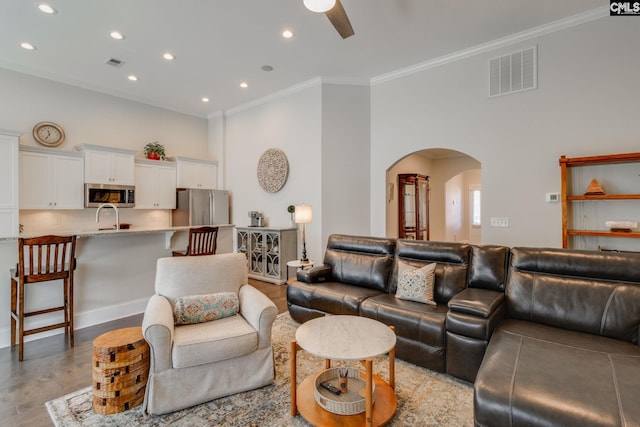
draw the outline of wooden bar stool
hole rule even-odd
[[[190,256],[211,255],[215,254],[217,241],[218,227],[205,227],[195,228],[189,229],[189,241],[186,252],[178,251],[173,251],[173,256]]]
[[[23,361],[24,336],[60,328],[65,328],[65,333],[69,338],[70,347],[74,347],[73,278],[75,267],[75,256],[76,236],[57,236],[49,235],[40,237],[18,239],[18,263],[16,269],[11,269],[11,346],[15,346],[17,337],[19,348],[19,361]],[[29,312],[25,311],[25,285],[35,283],[62,280],[63,288],[63,305]],[[32,329],[25,329],[24,318],[46,314],[57,311],[64,311],[64,321]]]

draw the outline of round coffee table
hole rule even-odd
[[[317,426],[374,426],[385,425],[392,417],[397,407],[397,399],[394,391],[395,383],[395,351],[396,337],[393,329],[375,320],[363,317],[346,315],[335,315],[313,319],[303,324],[297,329],[295,339],[291,343],[291,413],[294,417],[298,412],[308,421]],[[314,396],[315,379],[321,371],[310,375],[297,387],[296,380],[296,352],[301,349],[325,359],[325,369],[331,368],[331,360],[362,360],[366,368],[365,390],[366,409],[364,413],[353,415],[340,415],[329,412],[316,403]],[[373,358],[389,353],[389,384],[373,373]],[[375,406],[372,390],[375,381]]]

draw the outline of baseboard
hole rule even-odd
[[[75,330],[77,330],[134,315],[143,313],[149,298],[143,298],[131,301],[121,304],[104,307],[99,309],[76,313],[74,318]],[[25,337],[25,342],[65,333],[63,328],[54,330],[32,335]],[[0,348],[10,347],[10,327],[6,327],[0,330]],[[39,327],[49,323],[44,319],[39,322],[34,322],[27,327]]]

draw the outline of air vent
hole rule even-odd
[[[118,68],[125,64],[125,62],[114,58],[109,58],[105,63],[108,65],[116,67],[118,67]]]
[[[489,97],[499,96],[537,88],[537,47],[533,47],[524,50],[489,60]]]

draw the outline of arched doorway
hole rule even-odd
[[[398,238],[398,174],[413,173],[429,176],[430,195],[429,210],[430,240],[441,241],[471,241],[475,243],[481,243],[480,228],[469,227],[467,235],[463,233],[462,222],[457,233],[446,235],[453,228],[447,224],[447,204],[451,202],[450,198],[451,194],[447,195],[446,187],[448,181],[457,176],[452,182],[457,182],[459,186],[460,198],[458,208],[460,212],[458,220],[465,221],[469,201],[467,199],[470,195],[468,189],[471,184],[475,189],[481,186],[480,162],[464,153],[452,150],[440,148],[431,148],[408,154],[394,163],[386,172],[386,237]],[[468,188],[462,196],[462,187]],[[451,182],[448,187],[453,187]]]

